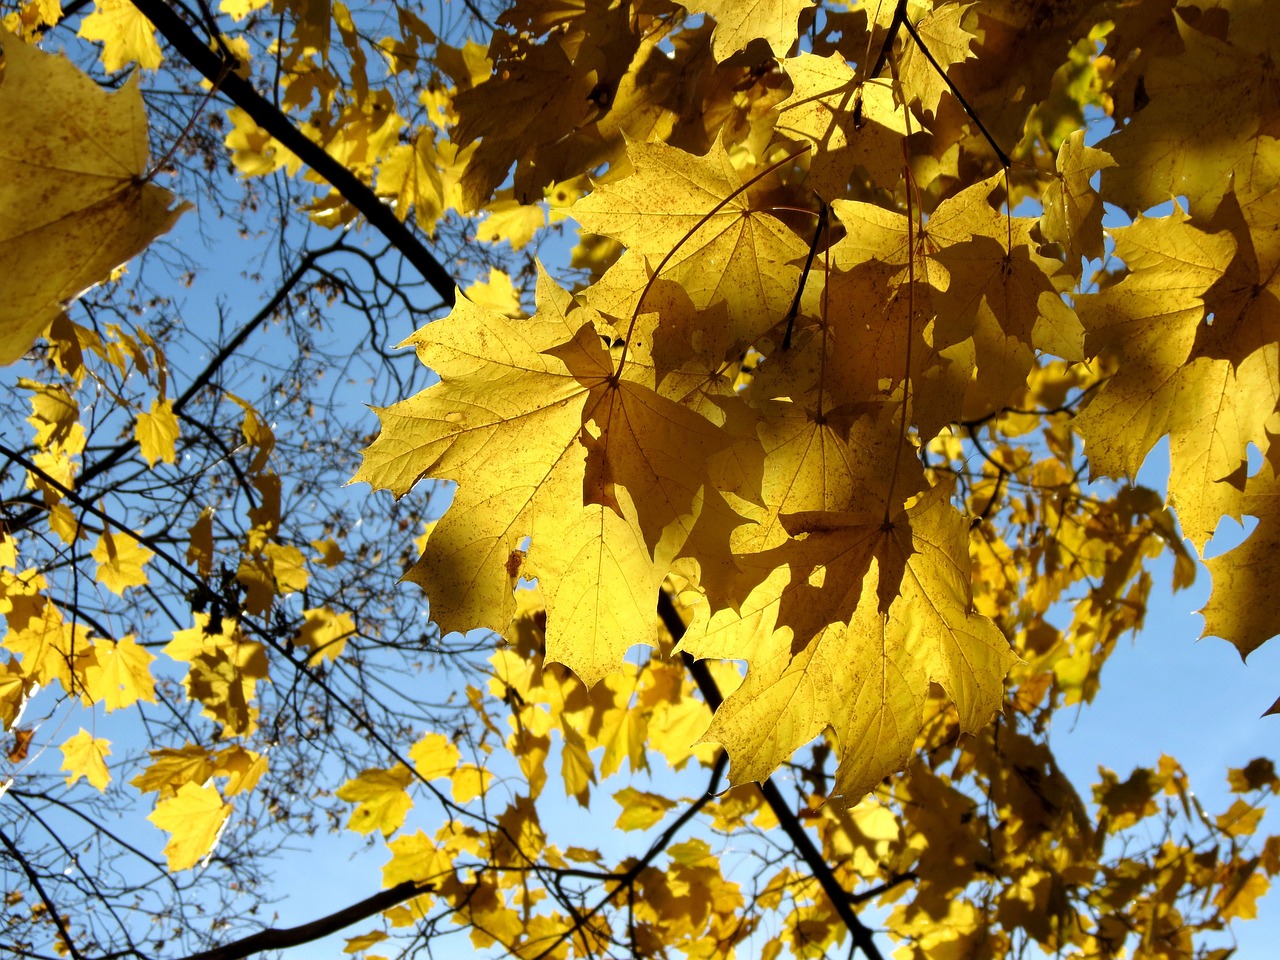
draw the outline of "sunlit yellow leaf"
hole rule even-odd
[[[139,444],[140,451],[150,467],[154,467],[157,462],[173,463],[176,455],[175,444],[180,434],[179,426],[170,400],[158,398],[152,401],[149,412],[138,413],[135,429],[135,436]]]
[[[188,782],[180,787],[173,796],[158,801],[154,810],[147,818],[159,828],[172,834],[164,850],[170,871],[176,872],[194,867],[209,855],[217,843],[226,824],[232,808],[223,802],[217,788]]]
[[[458,803],[466,803],[484,794],[487,790],[492,779],[492,774],[488,771],[473,764],[462,764],[451,774],[453,800]]]
[[[82,776],[100,792],[104,792],[111,778],[105,762],[105,757],[111,753],[109,740],[95,738],[82,728],[78,733],[70,738],[61,745],[60,749],[63,754],[62,770],[69,771],[66,782],[70,787]]]
[[[304,622],[298,635],[293,642],[295,646],[304,646],[313,651],[308,661],[313,664],[326,660],[335,661],[341,654],[349,637],[355,633],[355,624],[349,614],[337,613],[326,607],[304,611]]]
[[[59,316],[65,303],[107,277],[114,267],[138,254],[156,237],[169,229],[186,206],[172,207],[174,195],[143,179],[148,157],[147,128],[136,76],[114,95],[103,90],[61,56],[41,52],[0,28],[0,44],[4,49],[4,78],[0,86],[0,127],[6,132],[0,150],[0,276],[6,277],[6,294],[0,303],[0,364],[10,363],[25,352],[42,329]],[[131,4],[119,2],[141,18]]]
[[[406,789],[412,779],[412,773],[401,765],[390,769],[366,769],[357,778],[350,780],[334,793],[338,798],[357,804],[348,821],[348,828],[358,833],[367,834],[378,829],[384,837],[389,836],[401,826],[413,802]]]
[[[452,776],[460,764],[460,753],[457,747],[444,735],[437,733],[428,733],[410,748],[409,756],[413,761],[418,774],[427,780],[431,780],[446,776]]]
[[[154,554],[133,537],[108,530],[103,532],[90,555],[98,562],[97,580],[114,593],[122,595],[125,589],[146,584],[149,578],[143,568]]]
[[[98,639],[93,644],[93,662],[85,668],[85,696],[90,701],[102,701],[108,712],[130,706],[139,701],[155,703],[156,699],[150,665],[156,657],[138,644],[132,635],[126,635],[118,641]]]
[[[157,69],[164,58],[155,37],[155,28],[140,10],[127,0],[96,0],[94,10],[81,21],[79,34],[83,39],[103,42],[101,57],[105,69],[110,72],[118,71],[133,63],[147,69]]]

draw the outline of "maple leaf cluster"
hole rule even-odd
[[[407,2],[385,14],[302,0],[225,0],[209,43],[159,0],[101,0],[78,23],[106,72],[135,71],[115,95],[34,44],[63,17],[57,2],[27,0],[4,17],[0,115],[13,135],[0,146],[0,363],[38,355],[40,376],[17,379],[30,443],[0,450],[27,486],[0,539],[0,717],[16,764],[44,740],[21,719],[42,689],[77,710],[170,709],[173,735],[128,758],[83,725],[58,743],[66,788],[104,797],[124,766],[164,832],[168,871],[199,873],[259,796],[278,821],[308,772],[277,761],[285,727],[327,744],[340,710],[360,740],[331,794],[351,831],[386,841],[384,928],[348,940],[349,954],[448,920],[467,927],[474,946],[537,956],[601,955],[626,941],[634,955],[722,956],[766,936],[764,955],[819,955],[848,935],[873,958],[879,951],[852,907],[876,898],[905,957],[1043,949],[1116,957],[1135,936],[1149,956],[1188,956],[1194,935],[1251,915],[1280,867],[1280,839],[1247,847],[1280,780],[1263,758],[1228,773],[1233,805],[1210,817],[1172,757],[1123,779],[1104,769],[1089,811],[1044,744],[1054,709],[1092,699],[1117,638],[1141,626],[1153,556],[1173,553],[1173,587],[1185,587],[1221,520],[1259,519],[1243,545],[1213,557],[1205,629],[1248,654],[1280,631],[1276,609],[1260,601],[1277,576],[1280,214],[1280,19],[1272,6],[1242,2],[731,3],[715,0],[510,4],[481,44],[451,44]],[[171,380],[165,336],[70,318],[68,305],[171,227],[185,208],[152,182],[138,77],[173,68],[174,53],[236,104],[209,129],[249,197],[270,179],[302,189],[301,214],[320,227],[372,226],[448,300],[447,274],[421,241],[458,231],[484,268],[449,311],[404,340],[438,382],[385,407],[355,478],[405,499],[422,479],[453,482],[453,505],[422,528],[419,508],[397,530],[424,529],[406,578],[423,587],[440,637],[484,628],[508,639],[480,665],[487,682],[453,691],[468,726],[419,731],[368,684],[380,654],[438,649],[379,637],[400,610],[356,581],[388,560],[327,516],[322,530],[292,516],[306,495],[277,424],[214,375],[229,347],[180,395]],[[566,797],[587,808],[601,783],[660,754],[671,768],[709,767],[711,783],[691,802],[629,785],[613,793],[619,833],[663,831],[637,858],[551,843],[536,805],[556,764]],[[764,838],[781,825],[796,857],[741,884],[702,835],[674,841],[695,814],[710,834]],[[81,485],[129,459],[188,495],[157,537],[126,482],[90,496]],[[236,344],[296,298],[355,296],[352,277],[329,271],[307,296],[292,285],[340,242],[309,253]],[[158,639],[110,628],[145,592],[182,610]],[[528,255],[524,271],[498,269],[566,229],[578,239],[564,283]],[[191,481],[181,461],[209,437],[235,479]],[[1171,465],[1167,502],[1134,478],[1166,437]],[[1186,822],[1202,836],[1141,846],[1133,837]],[[127,422],[105,456],[87,438],[113,417]],[[82,618],[81,581],[91,579],[106,615]],[[446,814],[435,834],[416,828],[424,798]],[[785,766],[798,783],[798,811],[772,781]],[[72,939],[48,900],[31,917]],[[198,401],[231,415],[198,425]]]
[[[663,636],[655,599],[665,583],[693,614],[677,651],[748,664],[745,684],[718,710],[706,737],[730,750],[734,783],[760,779],[825,728],[834,732],[841,756],[837,793],[855,800],[907,758],[933,683],[955,704],[961,732],[974,732],[992,716],[1016,656],[1004,632],[974,606],[970,516],[953,503],[953,471],[926,462],[952,436],[986,423],[1009,436],[1011,415],[1072,388],[1091,477],[1132,478],[1160,437],[1171,438],[1170,500],[1190,541],[1201,550],[1222,517],[1265,519],[1244,547],[1210,561],[1216,584],[1205,627],[1248,652],[1280,629],[1271,611],[1252,601],[1274,572],[1273,464],[1250,476],[1247,449],[1271,450],[1266,428],[1280,398],[1268,255],[1278,178],[1268,160],[1267,14],[1234,11],[1225,23],[1179,10],[1150,23],[1122,13],[1082,68],[1078,51],[1093,41],[1096,11],[989,3],[912,12],[888,4],[830,23],[793,56],[802,6],[689,7],[712,18],[685,30],[644,13],[597,23],[589,13],[517,23],[514,10],[489,49],[500,69],[455,102],[457,144],[481,143],[460,178],[471,206],[486,198],[514,155],[517,196],[611,163],[567,214],[615,250],[573,294],[540,275],[532,317],[514,319],[467,300],[408,340],[441,383],[379,413],[383,427],[356,477],[401,496],[423,477],[456,481],[459,490],[408,577],[424,586],[441,630],[508,629],[521,582],[535,580],[547,612],[547,653],[593,684],[616,669],[628,648]],[[1123,126],[1096,144],[1061,130],[1083,103],[1054,103],[1056,68],[1076,67]],[[669,68],[688,69],[707,56],[706,71],[738,75],[735,100],[718,107],[714,81],[688,89],[677,107],[650,87],[643,121],[622,103]],[[1230,111],[1200,96],[1189,113],[1177,94],[1188,74],[1258,91],[1256,102]],[[574,90],[611,89],[620,142]],[[1211,119],[1242,112],[1254,127],[1210,138]],[[1104,200],[1132,213],[1132,226],[1103,230]],[[637,59],[622,80],[610,75],[619,46]],[[1024,197],[1040,201],[1040,217],[1010,213]],[[1177,195],[1182,206],[1162,217],[1142,212]],[[1086,275],[1104,253],[1124,264]],[[1025,41],[1036,55],[1011,55]]]

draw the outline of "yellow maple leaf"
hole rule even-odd
[[[697,657],[733,659],[733,651],[751,650],[746,680],[715,714],[704,739],[723,744],[732,758],[731,777],[734,784],[762,779],[826,727],[832,727],[841,753],[834,794],[852,803],[906,760],[919,731],[930,682],[939,683],[957,706],[962,730],[977,731],[998,707],[1003,690],[1002,678],[1017,658],[993,622],[972,612],[965,519],[945,500],[946,488],[934,488],[885,531],[876,520],[811,533],[794,550],[795,567],[777,565],[740,607],[709,613],[701,607],[679,647]]]
[[[209,856],[218,841],[231,813],[231,805],[224,803],[216,787],[188,782],[182,785],[173,796],[158,801],[155,808],[147,819],[171,835],[164,849],[170,871],[176,872],[194,867]]]
[[[586,230],[619,240],[640,261],[620,262],[593,288],[597,297],[612,287],[623,286],[634,312],[657,311],[656,301],[638,301],[656,268],[668,255],[660,277],[678,284],[694,310],[685,312],[691,326],[707,308],[722,304],[726,316],[703,330],[674,323],[659,325],[656,336],[670,339],[672,352],[686,355],[693,349],[720,364],[727,348],[740,342],[751,343],[785,316],[795,295],[799,274],[798,260],[806,254],[809,246],[760,204],[752,190],[742,190],[744,180],[720,142],[703,157],[697,157],[664,143],[629,143],[627,155],[636,170],[632,175],[601,185],[573,206],[572,215]]]
[[[945,72],[953,65],[975,56],[970,47],[974,37],[961,25],[970,9],[969,4],[947,4],[930,11],[915,25],[924,47]],[[922,112],[929,116],[936,115],[942,97],[950,92],[946,82],[919,44],[909,40],[905,46],[899,70],[905,97],[910,104],[918,104]]]
[[[1280,608],[1259,599],[1270,595],[1280,579],[1280,486],[1274,465],[1268,460],[1256,475],[1249,478],[1245,486],[1242,504],[1242,512],[1259,518],[1258,525],[1241,545],[1206,561],[1214,586],[1208,602],[1201,611],[1205,619],[1203,636],[1218,636],[1230,641],[1245,658],[1270,638],[1280,633]]]
[[[1057,157],[1057,178],[1052,181],[1042,197],[1041,229],[1046,239],[1060,243],[1067,253],[1067,268],[1077,272],[1082,258],[1101,258],[1104,252],[1102,198],[1088,182],[1096,171],[1115,165],[1115,160],[1103,150],[1085,145],[1084,130],[1076,130],[1063,141]]]
[[[155,703],[156,697],[149,664],[156,658],[137,643],[132,635],[126,635],[118,641],[99,639],[94,642],[91,662],[85,667],[83,698],[89,703],[100,701],[104,703],[108,712],[130,706],[139,701]]]
[[[0,665],[0,729],[11,730],[20,717],[33,690],[34,683],[23,671],[20,662],[10,657],[6,662]]]
[[[349,954],[360,953],[388,938],[388,934],[380,930],[375,930],[368,933],[346,939],[346,944],[342,952]]]
[[[389,888],[406,881],[415,881],[425,886],[430,884],[439,888],[444,877],[452,873],[452,862],[447,852],[441,849],[423,832],[419,831],[415,834],[398,837],[387,844],[393,858],[383,867],[383,886]]]
[[[96,579],[117,595],[122,595],[125,589],[146,584],[148,580],[144,567],[154,554],[133,537],[113,532],[108,529],[103,532],[90,555],[98,562]]]
[[[539,203],[522,204],[511,198],[496,199],[485,207],[488,216],[476,227],[476,239],[481,242],[496,243],[506,240],[510,242],[512,249],[519,250],[530,242],[541,227],[546,226],[547,214]]]
[[[180,434],[180,430],[177,418],[174,414],[172,400],[156,398],[152,401],[149,411],[138,413],[135,428],[135,435],[141,452],[149,467],[154,467],[157,462],[173,463],[176,455],[175,444]]]
[[[61,769],[69,771],[66,781],[67,786],[71,786],[82,776],[94,787],[101,792],[105,792],[106,787],[110,780],[110,774],[106,766],[105,757],[111,754],[110,741],[94,737],[82,728],[78,733],[67,740],[59,747],[64,757]]]
[[[169,230],[187,205],[173,206],[173,194],[143,179],[148,157],[147,127],[136,76],[114,95],[103,90],[62,56],[43,53],[0,27],[0,44],[4,49],[4,76],[0,86],[0,125],[6,132],[0,151],[0,208],[6,212],[0,231],[0,274],[6,278],[6,296],[0,304],[0,364],[10,363],[25,352],[42,329],[61,314],[63,304],[107,277],[115,267],[139,253],[157,236]]]
[[[613,794],[613,798],[622,808],[622,812],[615,824],[615,828],[627,831],[648,829],[661,820],[669,810],[677,806],[674,802],[660,795],[638,790],[632,787],[627,787]]]
[[[466,289],[465,294],[468,300],[477,305],[497,312],[510,317],[519,317],[523,314],[520,296],[508,273],[495,267],[490,269],[488,280],[478,280]]]
[[[430,780],[452,775],[460,764],[460,751],[447,737],[437,733],[428,733],[410,748],[409,756],[414,762],[416,770],[421,777]]]
[[[445,632],[482,627],[506,630],[515,611],[513,591],[521,577],[539,576],[548,612],[548,653],[591,684],[618,667],[626,647],[656,640],[659,627],[655,606],[657,590],[676,551],[687,538],[701,509],[706,463],[677,456],[675,439],[692,437],[709,453],[724,444],[711,422],[644,385],[643,370],[633,365],[620,373],[595,328],[600,319],[544,277],[538,284],[538,312],[528,320],[510,320],[461,299],[449,317],[426,326],[409,340],[442,381],[407,401],[378,411],[383,427],[355,478],[403,494],[424,474],[460,482],[453,506],[432,529],[423,556],[406,577],[423,585],[432,601],[432,617]],[[501,454],[502,470],[483,468]],[[490,356],[494,344],[503,344],[500,356]]]
[[[111,73],[136,63],[145,69],[157,69],[164,58],[155,37],[155,28],[142,12],[128,0],[96,0],[95,9],[82,20],[78,33],[83,39],[103,42],[101,57],[104,68]]]
[[[811,0],[683,0],[681,5],[693,13],[704,13],[714,17],[716,25],[712,37],[712,44],[715,60],[721,61],[746,48],[751,40],[758,38],[766,41],[776,57],[786,57],[798,37],[798,20],[801,12],[812,5]]]
[[[324,660],[336,660],[341,654],[349,637],[356,633],[355,623],[348,613],[337,613],[326,607],[303,611],[304,621],[297,637],[292,641],[295,646],[305,646],[313,651],[308,662],[313,665]]]
[[[358,833],[367,834],[378,829],[385,838],[395,832],[402,824],[413,802],[406,789],[413,778],[410,770],[402,765],[389,769],[366,769],[356,778],[348,781],[335,792],[336,797],[357,804],[347,823],[348,828]]]
[[[451,791],[453,799],[456,803],[467,803],[474,799],[483,795],[487,790],[493,778],[491,772],[473,764],[460,764],[451,776],[452,787]]]
[[[203,714],[223,726],[223,735],[248,735],[255,729],[258,709],[253,702],[258,681],[268,678],[269,665],[262,644],[246,639],[232,619],[222,619],[217,629],[210,628],[208,615],[198,612],[194,616],[195,626],[176,632],[163,651],[173,659],[189,663],[189,670],[184,682],[190,696],[204,705]]]
[[[778,131],[809,141],[814,147],[810,162],[810,183],[823,199],[831,200],[845,195],[855,167],[862,166],[873,181],[885,188],[897,181],[904,166],[903,141],[907,133],[904,110],[895,100],[890,82],[881,79],[859,83],[844,57],[837,53],[827,57],[803,54],[786,60],[786,70],[793,83],[793,94],[779,105]]]
[[[36,428],[34,442],[40,449],[60,448],[67,449],[71,452],[79,452],[83,445],[83,440],[76,437],[76,431],[79,427],[79,404],[60,384],[44,384],[25,378],[19,378],[18,386],[32,391],[31,401],[33,413],[26,421]]]

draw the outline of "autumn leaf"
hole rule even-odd
[[[719,364],[726,348],[738,343],[749,343],[784,317],[795,295],[800,270],[794,263],[805,255],[808,246],[771,213],[759,206],[721,144],[715,144],[705,157],[696,157],[662,143],[629,143],[627,156],[636,170],[627,178],[602,184],[572,207],[572,214],[586,230],[619,240],[634,254],[644,258],[644,270],[637,275],[605,276],[598,287],[625,283],[625,299],[635,300],[632,313],[657,309],[640,296],[653,272],[662,264],[660,278],[678,283],[697,312],[723,304],[727,319],[719,329],[703,331],[678,324],[658,329],[657,337],[668,339],[677,354],[699,348]],[[698,315],[689,313],[671,318],[695,323]]]
[[[111,754],[110,741],[103,739],[95,738],[82,728],[78,733],[63,743],[60,748],[63,755],[62,770],[69,771],[66,781],[68,788],[76,783],[79,778],[83,777],[100,792],[104,792],[111,778],[105,762],[105,757]]]
[[[90,555],[98,562],[97,579],[112,592],[121,595],[125,589],[146,584],[149,578],[143,568],[154,554],[134,537],[105,530]]]
[[[460,764],[460,751],[447,737],[437,733],[428,733],[410,749],[409,754],[419,775],[427,780],[431,780],[452,775]]]
[[[615,824],[616,828],[624,831],[648,829],[660,821],[675,804],[666,798],[659,795],[627,787],[614,794],[613,798],[623,809]]]
[[[538,312],[528,320],[512,321],[462,299],[449,317],[425,327],[409,341],[441,378],[440,384],[379,414],[384,428],[355,477],[402,494],[424,474],[461,481],[452,509],[433,527],[423,556],[407,576],[423,585],[433,599],[432,617],[445,632],[483,626],[505,630],[516,608],[512,592],[521,577],[539,576],[548,612],[548,652],[592,684],[614,668],[627,646],[656,640],[658,623],[652,600],[674,554],[692,532],[700,508],[705,468],[673,454],[675,436],[702,435],[705,450],[719,445],[714,425],[645,385],[643,369],[617,367],[595,328],[604,321],[544,279],[538,286]],[[474,472],[499,447],[506,451],[502,472]],[[501,359],[490,355],[491,345],[504,344]]]
[[[115,72],[135,62],[143,68],[153,70],[159,67],[163,59],[160,48],[155,38],[155,29],[143,14],[127,0],[96,0],[94,10],[83,19],[78,32],[85,39],[103,42],[102,61],[106,71]]]
[[[402,765],[388,770],[366,769],[356,778],[348,781],[334,793],[338,798],[357,804],[347,823],[348,828],[364,835],[378,829],[385,838],[395,832],[403,823],[412,802],[406,790],[412,779],[412,772]]]
[[[293,642],[296,646],[305,646],[312,651],[309,662],[313,664],[326,660],[335,661],[341,655],[348,639],[356,633],[354,621],[348,614],[335,612],[327,607],[303,611],[304,621],[298,635]]]
[[[721,61],[746,48],[751,39],[760,38],[767,43],[777,57],[785,56],[796,41],[798,30],[798,18],[802,10],[811,6],[810,0],[786,0],[773,4],[765,0],[746,0],[740,3],[729,0],[690,0],[682,3],[691,13],[706,13],[716,20],[716,28],[711,37],[716,60]]]
[[[1208,602],[1201,612],[1205,618],[1204,635],[1221,637],[1231,642],[1245,658],[1273,636],[1280,634],[1280,618],[1274,606],[1258,602],[1258,598],[1267,596],[1280,575],[1280,486],[1273,465],[1267,460],[1258,473],[1246,481],[1241,502],[1242,512],[1259,518],[1259,524],[1242,544],[1232,550],[1206,561],[1213,581],[1213,590]]]
[[[0,28],[5,67],[0,89],[0,121],[7,133],[0,153],[0,272],[9,284],[0,313],[0,363],[11,363],[25,352],[42,329],[59,315],[64,304],[106,278],[113,268],[141,252],[154,238],[170,229],[188,205],[174,206],[173,194],[143,179],[148,156],[147,127],[136,77],[114,94],[103,90],[62,56],[43,53]]]
[[[170,399],[157,399],[152,401],[149,411],[139,413],[135,427],[135,436],[138,441],[140,450],[149,467],[153,468],[157,462],[173,463],[176,455],[175,444],[180,434],[180,429]]]
[[[84,670],[84,696],[89,702],[102,701],[108,712],[130,706],[140,701],[156,703],[155,686],[150,667],[155,657],[139,644],[131,634],[117,640],[101,639],[94,641],[91,663]]]
[[[821,616],[799,607],[809,624],[791,629],[797,613],[779,616],[776,595],[785,588],[786,576],[766,580],[735,615],[732,610],[698,614],[680,646],[695,657],[733,658],[735,650],[752,649],[746,681],[715,714],[704,739],[724,744],[732,759],[731,774],[734,784],[762,779],[801,745],[830,725],[842,752],[834,792],[851,803],[904,762],[919,731],[930,682],[938,683],[956,703],[962,730],[979,730],[999,704],[1003,676],[1017,659],[992,621],[972,613],[964,521],[935,489],[881,536],[876,525],[848,527],[857,548],[849,570],[817,564],[817,579],[807,563],[795,571],[802,587],[816,586],[815,599],[829,579],[850,600]],[[842,538],[833,555],[847,552]]]
[[[216,787],[186,782],[172,796],[158,801],[154,810],[148,817],[157,827],[171,834],[164,850],[170,872],[176,872],[197,866],[210,855],[225,828],[232,808],[224,803]]]

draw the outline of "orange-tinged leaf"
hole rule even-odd
[[[6,278],[6,295],[0,305],[0,364],[10,363],[25,352],[42,329],[61,314],[63,304],[104,279],[118,265],[138,254],[157,236],[169,230],[186,205],[171,209],[173,194],[142,179],[147,167],[148,141],[141,96],[134,76],[117,92],[110,95],[61,56],[44,53],[0,28],[5,60],[4,79],[0,86],[0,125],[6,132],[0,151],[0,208],[6,212],[0,224],[0,275]]]
[[[176,872],[194,867],[209,856],[219,839],[231,812],[231,805],[224,803],[216,787],[189,782],[182,785],[173,796],[158,801],[154,810],[148,817],[157,827],[171,834],[164,850],[170,871]]]
[[[347,828],[365,835],[378,829],[385,838],[399,829],[413,804],[406,788],[412,780],[412,774],[407,767],[399,765],[390,769],[366,769],[357,778],[348,781],[334,793],[338,798],[357,804],[348,821]]]
[[[148,580],[144,567],[154,554],[131,536],[114,532],[108,529],[103,532],[90,555],[98,562],[96,579],[117,595],[122,595],[125,589],[146,584]]]
[[[62,770],[69,771],[66,781],[67,786],[71,786],[82,776],[100,792],[104,792],[111,778],[105,762],[105,757],[111,754],[110,741],[94,737],[82,728],[78,733],[67,740],[60,747],[63,757]]]

